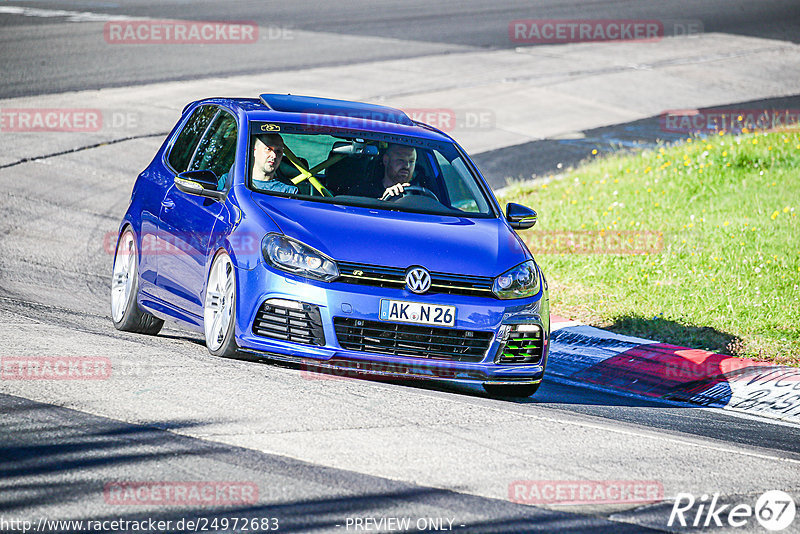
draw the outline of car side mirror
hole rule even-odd
[[[220,199],[225,196],[225,192],[217,190],[218,182],[218,178],[214,172],[209,170],[197,170],[183,172],[177,175],[174,180],[176,187],[182,192],[209,198]]]
[[[514,203],[507,203],[506,218],[512,228],[520,230],[523,229],[528,229],[536,224],[538,217],[537,213],[532,209],[522,205]]]

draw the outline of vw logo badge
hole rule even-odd
[[[413,267],[408,270],[405,278],[406,282],[406,287],[411,291],[418,294],[422,294],[428,291],[431,285],[431,278],[429,273],[425,268],[419,267]]]

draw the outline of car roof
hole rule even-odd
[[[249,121],[277,122],[369,131],[404,135],[440,141],[453,142],[452,138],[435,128],[412,119],[402,110],[386,106],[350,101],[298,95],[264,93],[258,98],[214,98],[204,99],[198,103],[213,103],[220,104],[243,113]]]

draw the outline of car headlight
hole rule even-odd
[[[265,261],[276,268],[302,276],[323,281],[331,281],[339,276],[338,268],[333,260],[316,250],[298,241],[279,234],[269,234],[262,240],[262,251]]]
[[[537,294],[540,290],[541,283],[536,265],[533,260],[529,260],[507,271],[495,278],[492,289],[495,295],[501,299],[511,299],[528,297]]]

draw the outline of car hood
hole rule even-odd
[[[253,200],[277,225],[283,233],[317,249],[335,260],[404,268],[418,264],[431,271],[493,277],[530,258],[530,254],[513,231],[500,218],[483,219],[400,212],[331,204],[270,196],[252,193]]]

